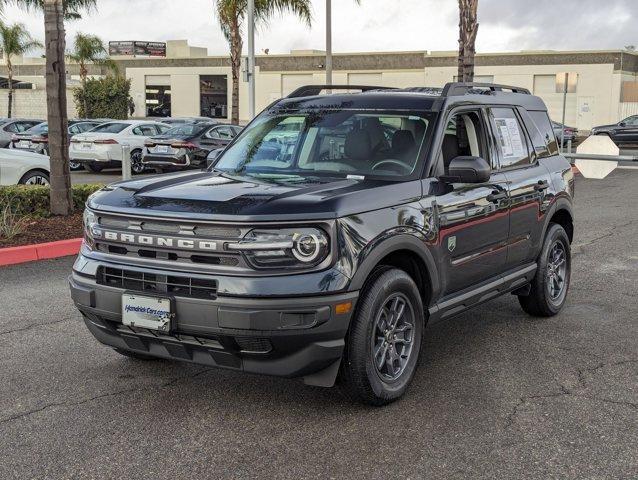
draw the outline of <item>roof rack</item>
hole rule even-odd
[[[362,92],[377,90],[390,90],[394,88],[390,87],[372,86],[352,85],[308,85],[297,88],[285,98],[295,98],[319,95],[323,90],[358,90]]]
[[[442,97],[459,96],[478,92],[472,92],[472,90],[483,90],[489,93],[498,92],[509,91],[512,93],[516,93],[529,95],[532,93],[527,89],[518,87],[488,83],[464,82],[450,82],[445,85],[442,92]]]

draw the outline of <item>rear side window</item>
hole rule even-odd
[[[91,132],[112,133],[119,133],[128,127],[131,124],[123,123],[105,123],[94,128]]]
[[[545,111],[527,111],[534,124],[542,136],[550,155],[554,155],[558,154],[558,145],[553,127],[548,115]]]
[[[510,108],[492,108],[491,115],[496,139],[500,154],[500,167],[505,168],[516,167],[529,165],[531,163],[529,150],[524,130],[514,110]]]

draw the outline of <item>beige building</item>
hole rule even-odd
[[[632,52],[616,51],[584,51],[580,52],[528,51],[529,52],[477,54],[476,80],[525,87],[544,99],[554,120],[561,121],[563,96],[560,92],[560,79],[565,72],[570,73],[570,87],[566,104],[566,123],[583,131],[589,130],[592,126],[615,122],[631,114],[638,113],[638,55]],[[167,42],[167,58],[116,58],[119,68],[131,81],[131,92],[135,105],[135,116],[163,115],[182,116],[210,116],[222,119],[230,118],[230,102],[231,79],[229,60],[226,56],[207,56],[205,49],[190,46],[184,41]],[[456,52],[400,52],[335,54],[333,80],[335,84],[369,84],[394,87],[425,86],[441,87],[456,76]],[[322,52],[312,51],[293,51],[287,55],[261,55],[256,59],[256,101],[258,110],[302,85],[324,83],[324,60]],[[16,65],[16,78],[33,86],[16,93],[15,115],[45,117],[43,66],[42,59],[26,60]],[[248,121],[247,84],[242,80],[240,86],[240,119]],[[0,89],[0,117],[6,110],[6,90]],[[69,79],[77,83],[77,65],[68,65]],[[94,67],[90,72],[96,76],[107,73]],[[74,116],[74,108],[70,100],[69,115]],[[0,76],[5,75],[4,67],[0,67]]]

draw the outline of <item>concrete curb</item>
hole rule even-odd
[[[14,247],[0,248],[0,266],[12,265],[46,259],[51,259],[78,254],[83,238],[72,239],[52,242]]]

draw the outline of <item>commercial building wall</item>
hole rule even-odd
[[[638,55],[629,52],[613,51],[594,52],[534,52],[476,55],[476,80],[524,87],[538,95],[547,103],[551,118],[558,121],[562,119],[563,95],[556,91],[556,75],[567,72],[577,77],[575,91],[567,94],[565,109],[566,124],[585,131],[596,125],[615,122],[627,115],[638,113],[638,99],[633,98],[633,85],[638,75]],[[197,56],[177,58],[117,59],[118,67],[131,81],[131,93],[135,106],[135,116],[146,116],[147,86],[160,84],[170,86],[171,116],[200,116],[200,75],[225,75],[227,86],[227,119],[231,116],[231,94],[232,80],[228,57],[199,57],[199,51]],[[333,80],[335,84],[369,84],[392,87],[426,86],[441,87],[454,80],[457,73],[455,52],[394,52],[386,53],[335,54]],[[321,84],[325,82],[324,58],[320,52],[310,51],[283,55],[266,55],[257,57],[256,78],[256,106],[258,111],[304,84]],[[33,95],[33,101],[23,100],[15,115],[30,116],[45,109],[40,86],[34,92],[22,93],[24,97]],[[17,67],[16,79],[42,78],[44,65],[26,63]],[[240,79],[239,117],[244,122],[248,121],[248,96],[247,83]],[[96,75],[106,74],[103,68],[92,66],[90,73]],[[77,65],[69,64],[68,69],[70,75],[77,76]],[[626,98],[632,102],[623,101],[623,84]],[[0,99],[7,93],[0,90]]]

